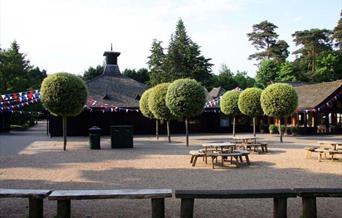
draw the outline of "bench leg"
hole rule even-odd
[[[71,204],[70,200],[58,200],[57,203],[57,218],[70,218],[71,216]]]
[[[193,168],[194,167],[197,161],[198,156],[194,156],[193,162],[192,163]]]
[[[238,169],[240,166],[239,161],[239,157],[238,156],[234,156],[235,160],[235,164]],[[240,155],[240,157],[241,157],[241,156]]]
[[[152,205],[152,218],[164,218],[165,216],[165,202],[164,198],[153,198],[151,199]]]
[[[287,218],[287,198],[274,198],[274,206],[273,217],[276,218]]]
[[[181,201],[181,213],[180,217],[183,218],[193,218],[194,201],[194,199],[192,198],[182,198]]]
[[[250,165],[250,162],[248,154],[246,155],[245,156],[247,164],[248,165]]]
[[[302,197],[303,211],[303,218],[316,218],[317,216],[316,199],[315,197]]]
[[[243,163],[243,161],[242,156],[238,157],[240,158],[240,162]]]
[[[190,163],[192,163],[194,158],[194,155],[191,155]]]
[[[43,199],[41,198],[34,198],[30,197],[29,200],[29,218],[43,218]]]

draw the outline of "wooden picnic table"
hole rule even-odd
[[[208,148],[214,148],[216,150],[221,150],[222,153],[225,148],[227,149],[231,149],[229,150],[233,151],[235,147],[235,143],[227,142],[217,143],[218,142],[214,143],[206,143],[202,144],[202,147],[206,148],[205,149],[204,155],[205,161],[206,165],[207,164]]]
[[[249,143],[253,142],[251,143],[256,143],[256,141],[257,137],[251,136],[234,136],[233,139],[237,142]]]
[[[318,152],[318,161],[320,162],[322,158],[323,154],[326,159],[328,153],[330,155],[332,160],[334,160],[334,155],[342,154],[342,147],[340,148],[337,146],[342,146],[342,141],[317,141],[317,142],[319,145],[319,147],[315,149],[314,148],[314,152]]]
[[[342,146],[342,141],[318,141],[316,142],[320,145],[318,146],[326,146],[324,147],[330,146],[334,149],[332,150],[337,150],[337,146]]]

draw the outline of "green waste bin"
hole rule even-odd
[[[133,148],[133,127],[130,125],[114,125],[116,126],[111,126],[111,148]]]
[[[100,140],[101,132],[101,128],[97,127],[98,126],[94,126],[90,128],[89,129],[89,137],[90,149],[101,149],[100,146]]]

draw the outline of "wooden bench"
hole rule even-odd
[[[319,146],[308,146],[303,148],[305,149],[303,150],[306,150],[305,158],[307,159],[312,157],[312,153],[316,151],[315,150],[319,148]]]
[[[191,162],[193,167],[194,167],[197,161],[197,158],[200,157],[204,157],[205,155],[204,151],[200,150],[191,150],[192,151],[189,151],[190,156],[191,154],[190,164]]]
[[[243,162],[242,156],[243,158],[244,156],[246,160],[246,164],[249,165],[250,165],[250,163],[249,156],[250,152],[245,150],[236,150],[233,152],[236,152],[241,153],[240,160],[242,164]]]
[[[152,218],[164,218],[165,204],[165,198],[169,198],[172,197],[172,189],[120,189],[116,190],[58,190],[54,191],[49,195],[48,200],[57,200],[57,218],[69,218],[71,215],[71,200],[78,200],[101,199],[151,199],[152,207]]]
[[[48,196],[51,192],[50,190],[32,189],[0,189],[0,198],[28,198],[29,200],[29,218],[42,218],[43,216],[43,199]]]
[[[294,189],[298,196],[302,197],[303,213],[303,218],[315,218],[317,217],[317,213],[316,198],[319,197],[334,197],[332,198],[342,197],[342,188],[296,188]]]
[[[273,217],[287,217],[287,198],[297,196],[296,192],[290,189],[263,189],[259,190],[249,189],[251,190],[246,189],[244,190],[175,190],[175,198],[181,198],[181,218],[193,218],[194,202],[194,198],[201,199],[244,199],[248,198],[252,199],[257,198],[273,198]],[[229,211],[229,208],[226,209]]]
[[[243,158],[242,157],[242,153],[238,152],[234,152],[230,153],[216,153],[208,154],[209,158],[210,156],[212,160],[212,166],[213,170],[215,165],[214,163],[216,159],[217,160],[218,157],[221,157],[222,159],[221,165],[224,166],[224,160],[226,157],[226,159],[230,157],[231,158],[230,162],[233,163],[232,159],[234,158],[235,159],[234,163],[237,167],[241,166],[239,164],[239,159]]]

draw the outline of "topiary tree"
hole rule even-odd
[[[241,112],[242,113],[250,117],[253,117],[253,135],[256,136],[256,127],[255,129],[256,121],[256,117],[262,115],[263,111],[261,107],[260,98],[262,91],[262,89],[258,88],[246,88],[239,96],[238,103],[238,107]]]
[[[239,91],[235,90],[230,90],[232,91],[228,91],[221,97],[220,102],[220,108],[223,114],[224,113],[225,115],[232,116],[233,118],[233,136],[235,136],[235,118],[240,112],[238,105],[238,101],[240,93]]]
[[[296,110],[298,103],[298,96],[295,90],[292,86],[285,84],[281,83],[277,83],[268,86],[262,93],[260,98],[261,102],[261,106],[264,112],[267,116],[279,118],[290,115]],[[281,122],[280,120],[279,128],[280,142],[283,142],[282,137]]]
[[[140,110],[143,115],[144,116],[150,119],[156,119],[156,138],[159,139],[159,124],[158,119],[155,118],[152,112],[149,108],[149,97],[152,90],[152,88],[145,90],[141,97],[139,102],[139,106]]]
[[[170,120],[174,119],[175,117],[171,112],[169,108],[166,106],[166,102],[165,100],[168,88],[170,84],[171,83],[163,83],[158,85],[153,88],[149,95],[148,101],[148,105],[150,110],[157,119],[166,121],[167,130],[167,134],[169,143],[171,142],[170,131]]]
[[[186,137],[186,146],[189,146],[189,142],[188,119],[195,116],[201,114],[204,108],[206,100],[205,88],[199,84],[196,80],[192,79],[178,79],[169,85],[166,96],[166,104],[167,106],[175,117],[184,117],[185,121]]]
[[[63,124],[64,151],[66,150],[67,138],[67,117],[71,117],[76,116],[82,112],[86,103],[88,94],[86,86],[82,79],[73,74],[67,73],[56,73],[49,76],[43,80],[40,91],[41,95],[41,100],[45,108],[52,114],[56,116],[62,116]]]

